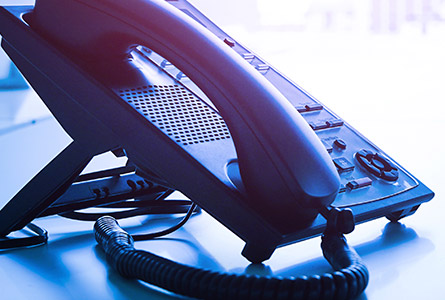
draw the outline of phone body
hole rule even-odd
[[[78,35],[79,21],[93,28],[117,26],[95,14],[110,9],[118,2],[97,1],[98,9],[84,11],[85,1],[68,1],[74,6],[60,7],[50,0],[36,2],[37,7],[3,7],[0,11],[0,30],[3,48],[74,141],[20,191],[0,212],[0,233],[4,235],[24,226],[63,194],[93,156],[106,151],[122,148],[141,173],[160,179],[171,188],[179,190],[246,242],[243,255],[252,262],[267,260],[276,248],[321,234],[327,222],[318,212],[323,207],[349,208],[354,212],[356,224],[385,216],[393,221],[414,213],[421,203],[428,201],[434,196],[433,192],[338,116],[254,53],[226,34],[187,1],[132,1],[128,5],[154,5],[160,12],[159,21],[173,20],[160,28],[163,49],[153,37],[153,48],[149,41],[136,39],[122,47],[113,47],[116,38],[124,41],[135,33],[125,35],[115,31],[110,40]],[[201,60],[181,54],[197,47],[192,43],[169,45],[167,25],[176,24],[176,19],[180,20],[178,28],[192,29],[201,43],[201,33],[214,55]],[[45,21],[49,14],[61,18],[85,16],[91,23],[76,19],[76,29],[52,26],[57,19]],[[219,94],[233,91],[228,100]],[[126,15],[114,8],[121,21]]]

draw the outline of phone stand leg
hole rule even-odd
[[[409,208],[398,211],[392,212],[390,214],[386,215],[386,218],[392,222],[396,222],[403,218],[404,218],[413,214],[416,212],[420,205],[420,204]]]
[[[11,232],[23,228],[63,194],[86,166],[93,156],[84,145],[74,141],[69,145],[17,193],[4,207],[0,212],[0,236],[6,236]]]
[[[275,251],[276,247],[266,248],[265,249],[264,245],[260,245],[252,243],[246,243],[246,244],[242,251],[242,255],[250,261],[250,262],[255,263],[260,263],[270,258],[274,251]]]

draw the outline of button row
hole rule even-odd
[[[333,120],[314,122],[309,122],[310,127],[314,130],[319,130],[323,129],[339,127],[343,125],[345,123],[340,119],[335,119],[337,120]]]

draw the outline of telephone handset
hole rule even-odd
[[[235,146],[241,175],[245,187],[252,198],[273,202],[278,202],[284,199],[298,203],[301,207],[300,215],[309,215],[310,220],[316,217],[316,210],[328,205],[334,200],[339,186],[339,177],[331,159],[318,138],[310,127],[285,97],[268,81],[232,49],[201,25],[166,2],[161,0],[151,1],[135,0],[122,2],[106,0],[86,1],[79,0],[69,1],[44,1],[37,1],[32,18],[32,25],[47,38],[66,49],[71,49],[77,55],[90,60],[102,60],[108,55],[115,59],[128,55],[134,47],[139,45],[146,46],[163,56],[186,74],[192,81],[196,83],[218,109],[228,127]],[[109,53],[104,54],[103,47],[112,49]],[[267,178],[264,174],[274,174]]]
[[[320,234],[326,226],[326,221],[318,213],[328,207],[351,208],[358,223],[384,216],[397,219],[413,213],[420,204],[433,198],[432,192],[346,123],[247,49],[235,42],[224,43],[220,37],[229,37],[186,1],[136,0],[121,1],[115,0],[37,0],[35,7],[0,8],[0,28],[2,36],[2,46],[57,119],[73,139],[73,143],[51,162],[14,197],[0,212],[0,235],[22,228],[58,198],[70,185],[92,157],[100,153],[122,147],[129,159],[142,174],[160,179],[160,183],[182,192],[246,242],[243,255],[253,262],[260,262],[269,258],[277,247]],[[199,90],[170,73],[167,62],[173,64],[173,69],[183,71]]]

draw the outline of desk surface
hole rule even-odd
[[[251,48],[356,128],[434,191],[437,195],[432,201],[421,206],[417,213],[393,225],[382,219],[359,225],[347,238],[363,258],[371,274],[370,284],[360,299],[429,299],[442,297],[445,244],[442,213],[445,209],[441,171],[445,166],[444,139],[438,134],[445,124],[442,113],[444,96],[443,79],[445,44],[443,37],[445,29],[443,4],[432,2],[431,6],[422,6],[425,1],[415,1],[413,6],[386,7],[378,1],[336,1],[329,5],[310,0],[297,4],[287,0],[273,1],[194,1],[195,5],[245,45]],[[177,296],[139,282],[122,278],[108,266],[92,235],[93,223],[72,221],[58,217],[49,217],[35,221],[50,232],[49,244],[34,248],[0,252],[0,284],[3,299],[134,299],[139,296],[154,299],[176,299]],[[322,257],[318,238],[281,248],[261,267],[252,267],[240,254],[244,243],[205,213],[193,218],[180,230],[160,240],[135,243],[137,247],[186,264],[229,272],[267,274],[291,276],[329,271],[330,267]],[[31,89],[20,90],[5,90],[0,92],[0,145],[1,149],[0,205],[6,203],[25,183],[71,141]],[[132,233],[143,233],[156,230],[175,223],[178,216],[150,218],[140,217],[120,222]],[[94,160],[89,170],[123,164],[111,155],[105,155]],[[7,69],[7,58],[0,58],[0,68]]]

